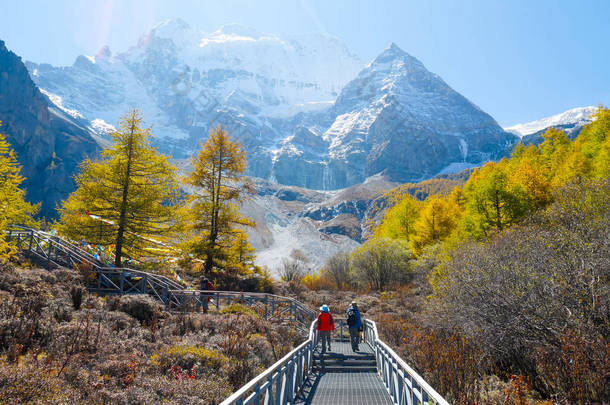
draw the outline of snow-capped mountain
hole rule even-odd
[[[227,25],[208,35],[195,30],[181,20],[170,20],[156,26],[127,51],[114,55],[105,47],[95,56],[79,56],[71,67],[54,67],[47,64],[28,63],[33,80],[65,112],[79,118],[85,125],[99,133],[110,131],[125,112],[134,107],[140,108],[157,138],[161,150],[181,159],[197,150],[211,128],[221,125],[245,145],[248,153],[250,175],[286,185],[328,190],[348,187],[378,173],[384,173],[393,181],[412,181],[427,178],[442,172],[455,171],[503,156],[517,137],[503,131],[492,118],[448,86],[442,79],[427,70],[422,63],[393,44],[366,67],[340,40],[327,35],[315,34],[286,37],[261,33],[243,26]]]
[[[77,111],[93,123],[115,125],[120,116],[133,107],[141,108],[148,122],[154,124],[155,135],[187,153],[198,146],[199,140],[207,136],[208,128],[223,121],[239,121],[239,130],[246,144],[250,144],[264,132],[263,140],[271,145],[278,141],[278,129],[268,121],[292,117],[301,112],[315,111],[329,107],[341,89],[361,68],[362,62],[337,39],[326,35],[315,34],[286,38],[263,34],[249,28],[236,25],[225,26],[213,33],[206,35],[191,28],[183,20],[168,20],[158,25],[140,39],[137,45],[122,53],[113,56],[108,48],[103,48],[95,57],[79,56],[71,67],[53,67],[47,64],[27,63],[36,83],[48,93],[61,99],[65,108]]]
[[[534,139],[542,140],[541,134],[551,127],[565,130],[571,138],[576,137],[584,125],[588,124],[597,110],[597,107],[591,106],[575,108],[553,116],[534,121],[505,128],[505,130],[518,136],[528,143],[538,143]]]
[[[401,182],[416,181],[434,176],[450,166],[463,168],[476,165],[486,161],[500,158],[515,141],[515,137],[503,131],[494,119],[447,85],[439,76],[428,71],[421,62],[392,44],[362,70],[356,78],[345,86],[334,105],[333,114],[336,118],[322,137],[330,142],[330,156],[329,165],[332,169],[329,189],[357,183],[374,174],[384,172],[392,179]]]

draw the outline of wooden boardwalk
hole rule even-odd
[[[360,344],[358,353],[352,352],[350,344],[346,342],[332,342],[331,351],[322,355],[317,347],[315,357],[316,361],[314,370],[305,383],[302,391],[295,401],[296,404],[309,405],[389,405],[394,404],[387,390],[377,372],[374,354],[368,344]]]

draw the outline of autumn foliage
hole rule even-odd
[[[610,237],[610,110],[600,107],[591,123],[585,126],[577,138],[571,141],[564,131],[551,128],[544,135],[544,142],[537,146],[517,145],[510,158],[488,163],[474,171],[464,185],[429,195],[422,202],[408,193],[402,193],[366,245],[377,245],[392,240],[403,245],[402,250],[412,256],[407,266],[414,279],[410,302],[384,298],[395,294],[381,291],[379,303],[365,314],[376,319],[382,336],[440,392],[451,402],[458,404],[605,403],[610,401],[608,379],[610,375]],[[374,264],[366,264],[356,273],[352,265],[359,252],[353,252],[348,277],[353,289],[358,277],[375,275]],[[384,290],[396,286],[385,283],[373,289]]]

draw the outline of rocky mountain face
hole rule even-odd
[[[268,267],[276,276],[283,259],[289,257],[293,250],[301,250],[309,258],[311,268],[319,269],[330,256],[341,251],[350,251],[359,246],[364,239],[367,226],[371,219],[378,216],[382,211],[377,209],[373,202],[398,185],[381,176],[374,176],[363,183],[338,191],[317,191],[294,186],[284,186],[261,179],[255,180],[256,192],[241,208],[242,213],[255,220],[257,226],[249,231],[250,241],[257,251],[257,264]]]
[[[140,107],[156,135],[161,149],[177,158],[185,157],[197,150],[211,128],[221,125],[244,144],[248,152],[250,175],[281,184],[320,190],[335,190],[361,183],[368,177],[381,173],[398,182],[421,180],[445,172],[458,171],[504,155],[518,138],[502,130],[492,118],[452,89],[436,75],[428,71],[421,62],[392,45],[366,66],[336,38],[319,34],[285,37],[266,34],[238,25],[225,26],[210,34],[199,33],[180,20],[170,20],[156,26],[132,48],[115,56],[105,47],[95,56],[79,56],[71,67],[55,67],[45,64],[27,63],[33,79],[66,114],[70,114],[100,134],[108,131],[129,108]]]
[[[407,193],[420,200],[433,193],[449,193],[456,185],[464,185],[471,173],[471,168],[458,173],[442,175],[419,183],[408,183],[400,184],[390,181],[386,176],[378,175],[367,178],[364,182],[338,191],[318,191],[292,186],[286,186],[259,179],[255,180],[256,192],[241,208],[242,212],[256,221],[255,228],[249,230],[249,239],[257,251],[257,264],[267,267],[276,274],[282,263],[282,259],[289,257],[293,250],[301,250],[310,260],[311,269],[319,269],[330,256],[340,251],[351,251],[371,236],[374,229],[383,219],[385,212]]]
[[[258,191],[242,208],[258,225],[249,235],[258,255],[258,263],[275,270],[293,249],[300,249],[312,258],[312,267],[320,267],[331,254],[356,247],[368,236],[368,224],[378,221],[388,203],[386,193],[400,183],[417,181],[470,168],[508,154],[519,137],[500,128],[494,119],[451,88],[438,76],[428,71],[422,63],[392,44],[367,66],[339,40],[321,33],[281,38],[236,25],[225,26],[212,33],[201,33],[180,20],[170,20],[156,26],[127,51],[115,55],[105,46],[94,56],[78,56],[72,66],[62,67],[26,62],[30,75],[43,94],[31,90],[40,103],[40,119],[32,119],[30,126],[59,119],[72,129],[39,141],[41,155],[31,174],[64,165],[60,172],[68,179],[78,161],[95,148],[86,132],[93,132],[100,144],[128,110],[135,107],[141,109],[161,151],[172,155],[179,163],[198,149],[210,129],[222,124],[248,151],[249,174],[256,179]],[[47,196],[51,185],[67,183],[52,176],[38,176],[46,185],[27,184],[46,201],[45,210],[52,206],[50,200],[65,198],[68,188]],[[58,159],[41,158],[46,151],[54,151]],[[75,138],[69,142],[64,137],[68,132]],[[65,151],[57,149],[63,139]]]
[[[538,145],[544,141],[542,134],[552,127],[558,129],[563,129],[567,134],[570,139],[575,139],[585,125],[591,122],[598,107],[588,106],[572,109],[556,115],[538,120],[505,128],[507,131],[519,136],[524,144],[531,144]]]
[[[361,71],[357,77],[345,86],[333,107],[334,122],[322,137],[331,143],[328,164],[331,170],[327,188],[334,189],[361,182],[366,178],[378,173],[384,173],[392,180],[402,182],[423,180],[447,171],[456,171],[502,157],[516,141],[516,137],[500,128],[494,119],[451,88],[438,76],[428,71],[420,61],[404,52],[396,44],[392,44]]]
[[[22,168],[21,173],[27,178],[23,185],[27,192],[28,200],[35,203],[41,202],[41,214],[48,217],[54,217],[56,204],[67,197],[69,193],[73,191],[75,186],[73,176],[78,168],[78,164],[88,156],[98,153],[99,147],[87,130],[73,121],[71,117],[48,101],[47,97],[39,90],[31,79],[25,66],[19,57],[7,49],[3,41],[0,41],[0,120],[2,124],[0,131],[6,135],[8,141],[16,152]]]

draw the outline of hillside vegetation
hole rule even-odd
[[[149,296],[100,297],[86,292],[81,273],[64,269],[52,271],[4,265],[0,269],[0,404],[169,404],[213,404],[219,402],[292,349],[303,338],[290,327],[278,321],[270,322],[263,320],[255,310],[235,305],[221,313],[171,313]]]
[[[353,253],[334,256],[320,273],[300,278],[300,285],[318,292],[312,295],[293,287],[297,294],[313,303],[328,303],[340,308],[353,298],[362,301],[366,315],[377,320],[380,334],[449,401],[456,404],[607,403],[610,399],[610,267],[610,110],[600,107],[591,123],[572,142],[562,130],[550,129],[543,135],[545,141],[537,147],[518,144],[511,157],[476,168],[465,184],[430,194],[423,202],[405,192],[388,211],[371,239]],[[336,293],[338,288],[354,291]]]

